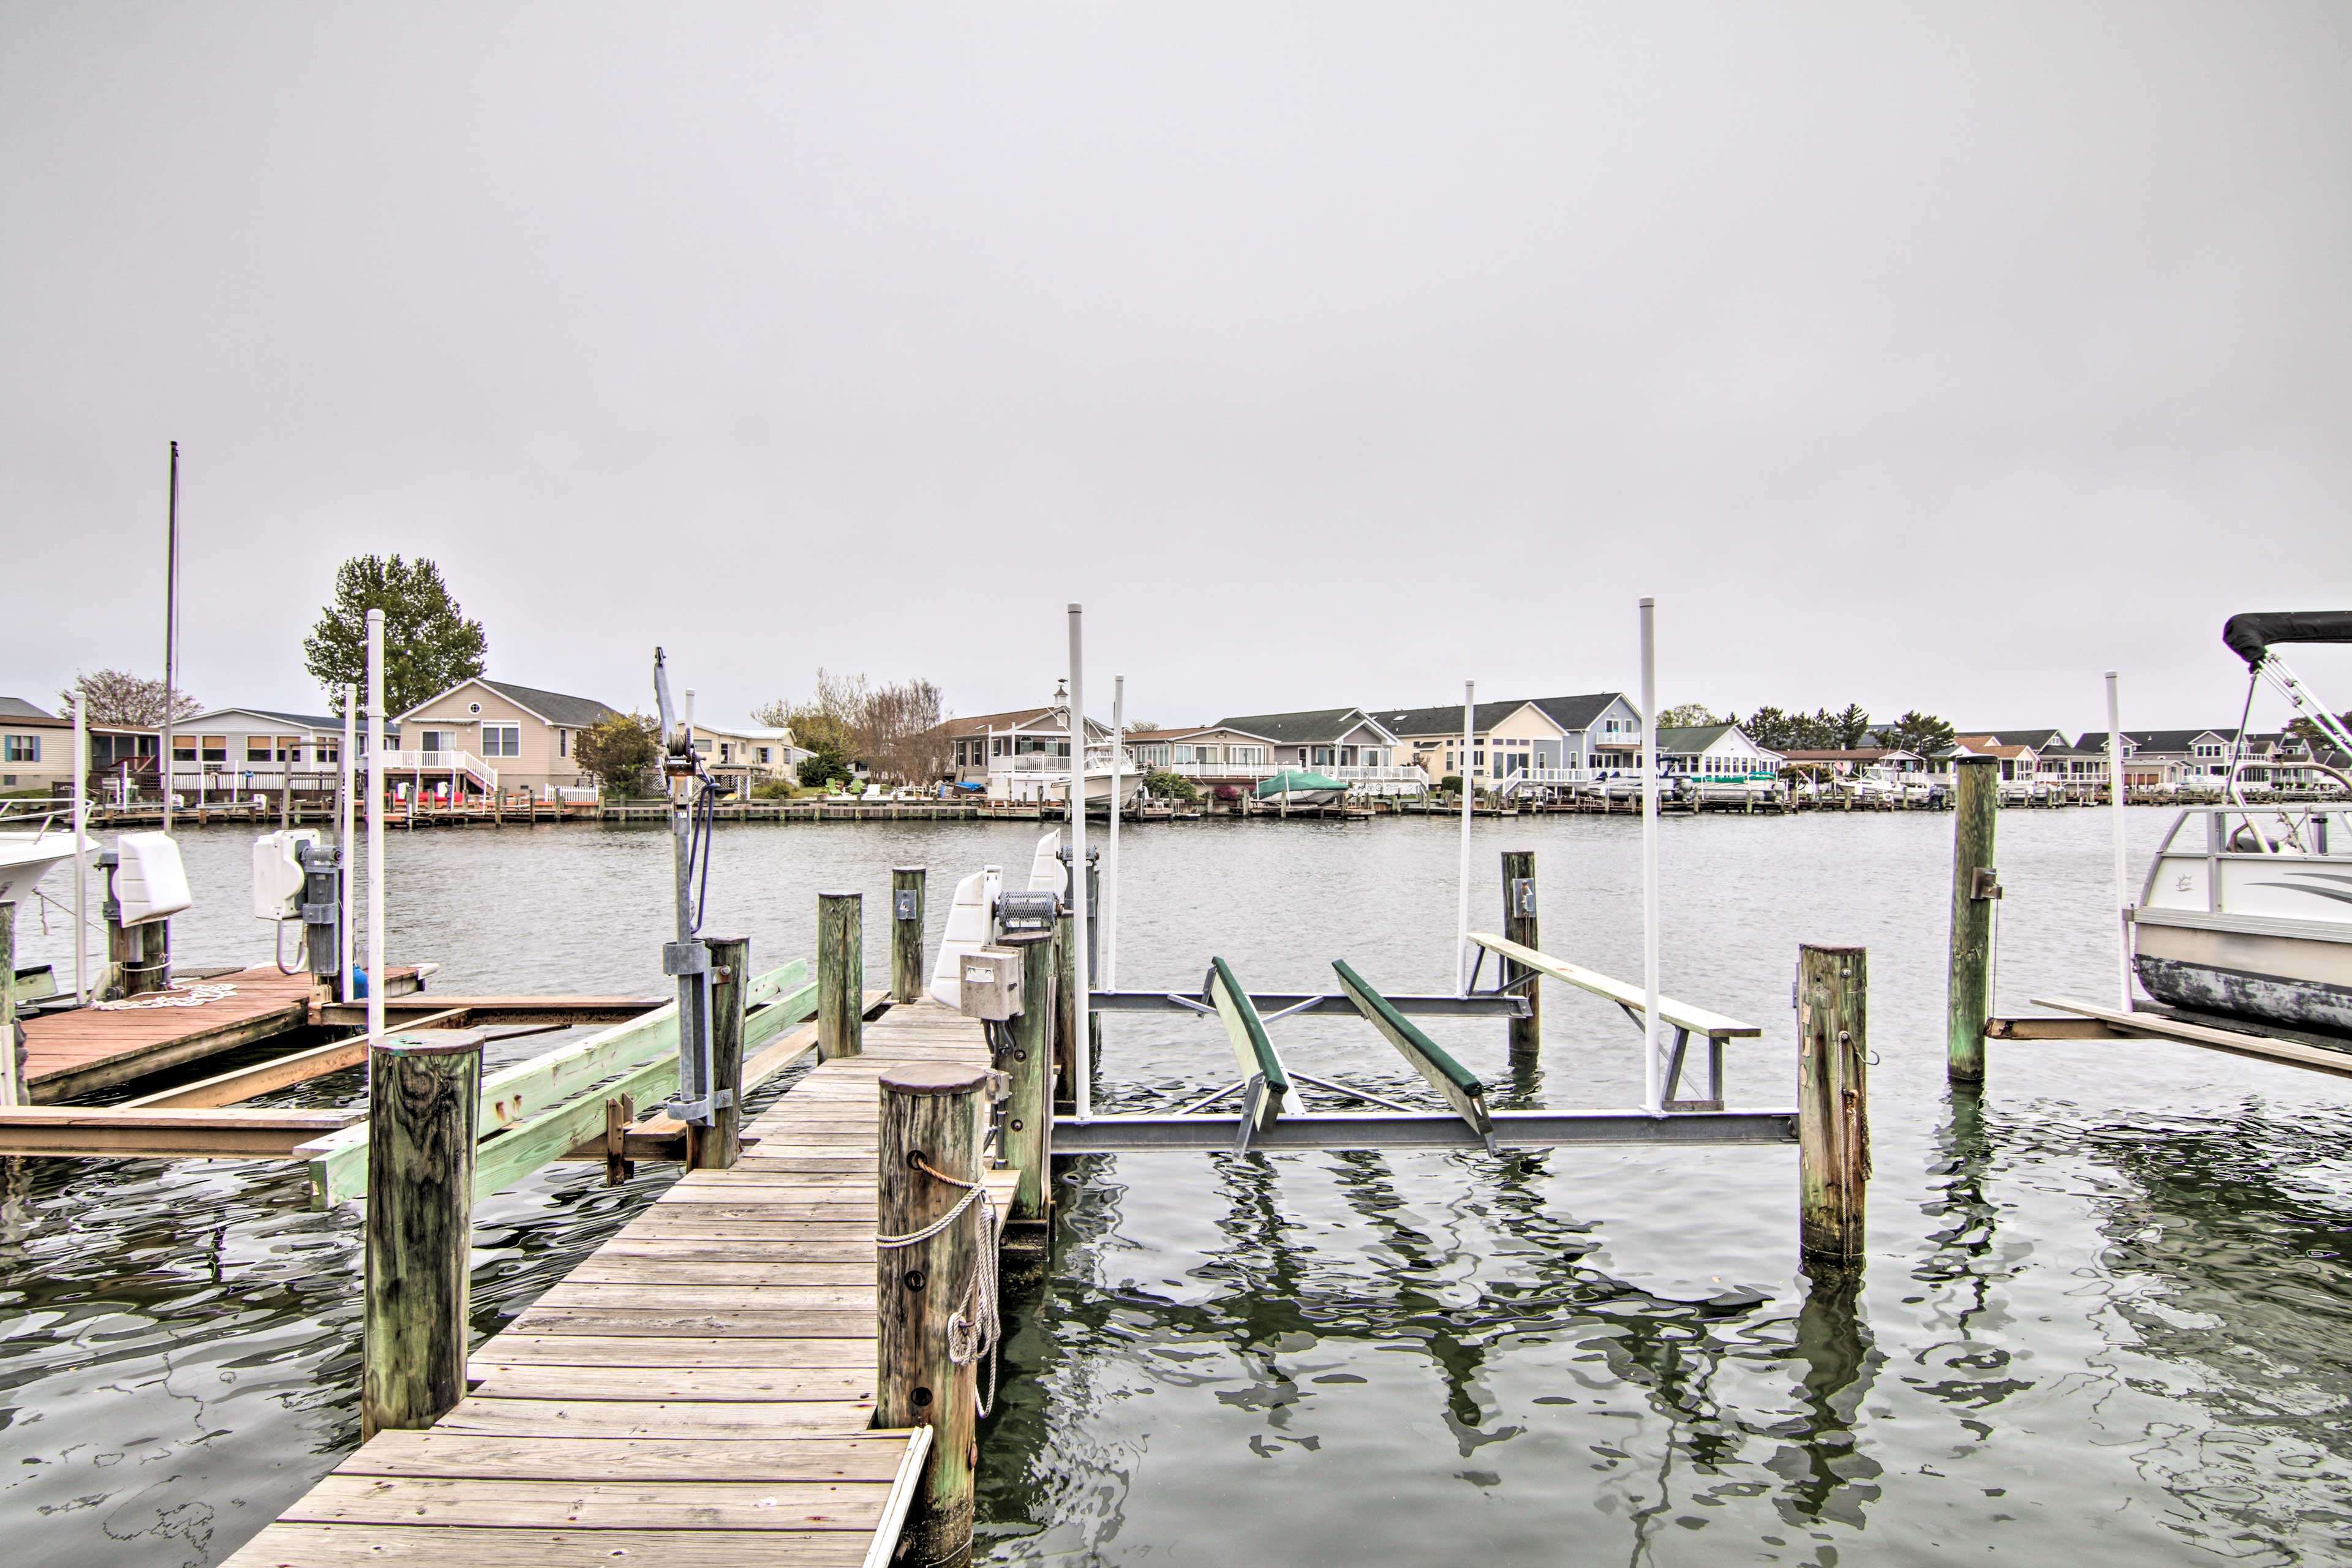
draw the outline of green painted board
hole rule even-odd
[[[477,1199],[502,1189],[604,1131],[605,1100],[626,1093],[641,1107],[650,1109],[672,1093],[678,1080],[673,1011],[667,1053],[648,1057],[643,1052],[610,1066],[583,1085],[573,1071],[564,1077],[578,1087],[571,1098],[556,1101],[520,1121],[500,1126],[485,1114],[477,1160]],[[366,1124],[363,1120],[337,1136],[305,1146],[313,1206],[324,1207],[363,1196],[367,1179]],[[745,1031],[746,1056],[814,1015],[816,987],[805,979],[806,963],[796,962],[752,983],[768,999],[747,1013]],[[762,983],[779,976],[800,981],[796,989],[782,995]]]
[[[1243,1079],[1263,1079],[1265,1091],[1244,1109],[1255,1127],[1261,1130],[1277,1119],[1291,1084],[1255,1005],[1223,958],[1213,958],[1206,994],[1224,1024]]]
[[[1440,1047],[1342,961],[1333,961],[1341,989],[1357,1008],[1482,1138],[1493,1128],[1485,1100],[1483,1081]]]

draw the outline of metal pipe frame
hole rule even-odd
[[[1499,1147],[1538,1148],[1592,1145],[1793,1144],[1799,1140],[1795,1110],[1744,1110],[1655,1115],[1643,1110],[1493,1111],[1493,1144]],[[1249,1147],[1265,1152],[1404,1149],[1483,1149],[1488,1144],[1462,1119],[1451,1113],[1290,1114],[1255,1132]],[[1232,1151],[1242,1123],[1233,1116],[1097,1116],[1088,1122],[1056,1117],[1053,1137],[1055,1154]]]
[[[1411,994],[1389,996],[1388,1000],[1404,1015],[1446,1017],[1521,1017],[1528,1016],[1528,1003],[1523,995],[1485,993],[1467,996],[1453,994]],[[1108,1013],[1211,1013],[1193,997],[1159,991],[1125,990],[1096,990],[1091,993],[1091,1010]],[[1353,1004],[1343,994],[1252,993],[1249,999],[1268,1023],[1276,1016],[1327,1012],[1359,1017]]]

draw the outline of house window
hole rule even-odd
[[[173,740],[173,762],[195,762],[197,758],[197,738],[192,735],[175,734]]]
[[[429,755],[436,755],[446,748],[447,732],[436,730],[428,730],[419,732],[419,751]]]
[[[246,744],[246,762],[250,763],[268,763],[273,760],[271,738],[265,735],[247,735]]]
[[[5,761],[11,763],[37,763],[40,760],[39,750],[39,737],[35,734],[7,734],[5,740]]]
[[[315,764],[322,765],[335,763],[340,761],[340,740],[331,738],[314,738],[311,743],[312,760]]]
[[[756,761],[761,764],[769,764],[772,761],[772,748],[765,746],[761,746],[756,749]]]
[[[228,741],[226,736],[203,736],[201,740],[201,760],[207,764],[225,765],[228,760]]]
[[[1265,752],[1264,747],[1255,745],[1235,745],[1228,748],[1228,756],[1234,764],[1254,765],[1265,765]]]
[[[560,729],[556,731],[558,740],[559,756],[568,756],[568,745],[569,731]]]

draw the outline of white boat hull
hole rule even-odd
[[[55,866],[72,858],[76,850],[76,838],[68,833],[52,832],[44,835],[24,834],[0,834],[0,903],[13,903],[30,897],[36,884]],[[85,851],[97,846],[85,836],[79,842]]]

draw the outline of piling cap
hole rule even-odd
[[[923,1096],[938,1096],[976,1092],[986,1087],[990,1070],[982,1066],[948,1063],[920,1063],[894,1067],[880,1073],[878,1079],[882,1092]]]

